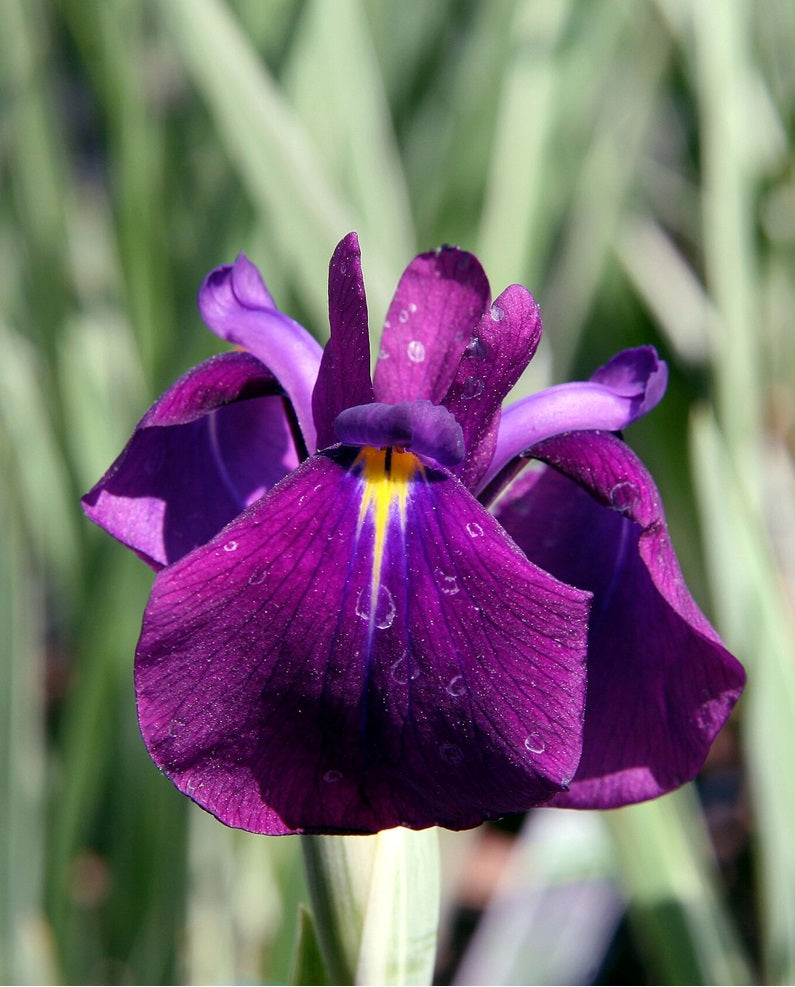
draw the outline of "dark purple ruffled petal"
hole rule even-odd
[[[528,448],[549,437],[571,431],[590,430],[619,431],[649,412],[663,397],[667,383],[667,364],[659,359],[654,348],[647,346],[623,351],[601,368],[586,382],[574,382],[550,387],[524,398],[504,410],[500,422],[495,451],[486,475],[481,482],[481,490],[516,457],[524,454]]]
[[[322,349],[315,339],[299,324],[277,309],[256,267],[241,252],[234,264],[217,268],[206,277],[199,291],[198,304],[203,319],[209,328],[222,338],[242,347],[260,360],[275,375],[288,397],[294,410],[308,450],[312,453],[316,448],[316,434],[312,409],[312,394],[320,365]]]
[[[376,402],[347,409],[338,416],[334,424],[337,437],[342,443],[355,446],[398,447],[430,459],[443,466],[453,466],[463,461],[465,448],[461,426],[445,407],[422,400],[391,405]]]
[[[550,439],[530,452],[554,468],[521,476],[497,508],[497,517],[532,561],[569,583],[594,592],[589,636],[588,683],[583,757],[569,792],[556,796],[550,805],[584,808],[610,808],[655,797],[693,779],[742,690],[745,675],[739,663],[728,653],[686,589],[668,534],[658,493],[644,466],[621,440],[607,433],[577,433]]]
[[[410,453],[387,454],[366,448],[355,457],[343,450],[315,456],[206,545],[158,574],[145,617],[135,666],[140,725],[152,758],[180,789],[227,824],[258,832],[371,832],[401,824],[419,829],[437,824],[456,829],[543,802],[563,788],[578,764],[584,695],[584,661],[588,595],[560,583],[527,562],[496,522],[459,483],[442,472],[423,468]]]
[[[340,242],[333,255],[329,270],[329,314],[331,334],[324,350],[313,395],[313,414],[318,437],[318,448],[324,448],[336,442],[333,424],[338,414],[348,408],[373,402],[373,388],[370,377],[370,355],[367,305],[361,268],[361,258],[357,234],[351,233]]]
[[[512,285],[505,290],[481,319],[460,361],[455,378],[443,402],[462,427],[466,449],[466,460],[452,472],[470,489],[476,489],[491,463],[496,445],[502,402],[519,378],[534,354],[541,336],[542,327],[540,310],[529,292],[519,285]]]
[[[473,255],[453,247],[444,247],[437,251],[420,255],[411,262],[402,275],[385,322],[374,380],[375,395],[378,401],[391,404],[423,398],[440,404],[454,379],[459,362],[480,318],[489,305],[490,291],[488,281],[482,267]]]
[[[171,563],[211,537],[297,465],[298,460],[277,382],[266,368],[250,354],[235,352],[214,357],[189,371],[158,399],[140,422],[126,447],[104,476],[82,500],[87,516],[137,553],[155,569]]]

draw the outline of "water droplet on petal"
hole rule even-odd
[[[393,680],[399,684],[405,684],[418,678],[420,674],[420,670],[408,652],[392,664],[390,671]]]
[[[529,751],[536,754],[542,754],[545,750],[545,742],[538,734],[529,734],[524,741],[524,745],[527,749]]]
[[[456,697],[464,695],[466,692],[466,685],[462,675],[455,675],[446,686],[446,690],[449,695]]]
[[[379,588],[375,617],[375,626],[381,629],[385,629],[391,626],[394,620],[396,613],[396,607],[392,595],[388,589],[383,586]]]
[[[490,315],[493,321],[498,322],[503,320],[505,313],[503,309],[497,304],[492,304],[490,311]]]
[[[453,575],[444,575],[439,572],[439,585],[442,592],[447,595],[456,595],[459,591],[459,587],[457,583],[457,577]]]
[[[409,311],[412,315],[413,314],[417,312],[417,305],[413,302],[409,304]]]
[[[482,359],[488,356],[489,350],[487,345],[483,340],[476,336],[471,339],[466,348],[466,355],[471,358],[475,358]]]
[[[238,549],[238,541],[231,540],[224,545],[224,551],[228,552],[232,552]]]
[[[482,537],[484,533],[482,527],[476,522],[470,522],[466,525],[466,529],[469,535],[474,538],[477,537]]]
[[[465,382],[462,388],[462,396],[466,399],[470,399],[479,396],[482,392],[484,388],[484,382],[480,379],[473,377],[469,377]]]
[[[641,500],[639,491],[636,485],[631,481],[622,481],[615,485],[610,491],[609,497],[612,508],[620,513],[625,514],[630,513],[639,506]]]
[[[389,358],[389,354],[387,350],[382,346],[379,350],[378,358],[383,360]]]
[[[391,327],[391,321],[389,320],[385,320],[384,325],[384,329],[390,329]]]
[[[406,309],[402,309],[399,313],[398,318],[401,323],[406,323],[408,319],[409,315]]]
[[[425,358],[425,345],[419,340],[414,339],[409,342],[407,348],[407,354],[410,361],[417,363],[423,362]]]
[[[455,766],[461,765],[464,761],[464,754],[462,750],[458,745],[447,743],[442,743],[439,747],[439,754],[442,759],[449,764]]]
[[[338,770],[334,769],[330,769],[324,773],[323,777],[323,781],[327,783],[335,783],[341,780],[343,776],[342,772]]]
[[[379,586],[375,609],[372,619],[374,626],[380,629],[388,629],[392,624],[396,614],[396,607],[391,593],[385,586]],[[362,619],[369,622],[371,618],[371,601],[369,589],[364,589],[359,592],[355,608],[356,614]]]
[[[263,583],[266,577],[266,571],[264,570],[254,570],[250,575],[248,581],[249,585],[255,586]]]

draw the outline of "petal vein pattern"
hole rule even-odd
[[[399,824],[419,828],[436,824],[458,828],[547,801],[573,777],[581,752],[588,594],[559,582],[527,561],[493,518],[446,472],[422,466],[411,453],[342,449],[313,457],[206,545],[159,573],[145,617],[137,658],[136,679],[142,732],[154,760],[178,787],[227,824],[259,832],[371,832]]]

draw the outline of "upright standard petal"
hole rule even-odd
[[[316,450],[316,434],[312,409],[312,394],[320,365],[322,349],[315,339],[299,324],[277,309],[256,267],[241,252],[234,264],[217,268],[206,277],[199,291],[198,304],[203,319],[209,328],[219,336],[243,348],[258,358],[276,377],[289,397],[309,452]]]
[[[170,564],[211,537],[297,465],[298,460],[280,388],[271,373],[250,354],[235,352],[214,357],[189,371],[160,397],[139,423],[125,448],[103,477],[82,500],[87,516],[133,550],[155,569]]]
[[[135,667],[141,729],[153,759],[182,791],[227,824],[258,832],[372,832],[393,826],[465,828],[489,818],[542,803],[564,788],[576,768],[580,753],[588,595],[558,582],[528,562],[494,520],[450,474],[426,468],[410,452],[342,449],[315,456],[207,544],[157,576],[144,621]]]
[[[476,489],[491,463],[496,445],[502,402],[519,378],[534,354],[541,336],[542,326],[540,310],[529,292],[520,285],[512,285],[505,290],[482,317],[460,360],[455,377],[443,402],[462,427],[466,452],[466,459],[453,471],[469,489]]]
[[[497,508],[497,517],[530,559],[557,577],[594,593],[589,635],[588,684],[583,757],[569,792],[556,796],[550,804],[583,808],[610,808],[655,797],[693,779],[745,684],[743,668],[725,648],[689,594],[670,542],[658,493],[646,469],[622,441],[609,433],[583,433],[555,437],[529,451],[552,468],[520,478]]]
[[[368,313],[361,267],[361,258],[357,234],[351,233],[339,243],[331,259],[329,270],[329,304],[330,338],[324,349],[313,397],[313,412],[317,435],[318,448],[324,448],[337,442],[333,424],[335,419],[344,409],[373,402],[373,388],[370,376],[370,361]]]
[[[391,404],[423,398],[439,404],[450,387],[463,352],[472,338],[475,327],[489,304],[490,288],[482,267],[473,255],[453,247],[444,247],[437,251],[420,255],[411,262],[402,275],[385,322],[374,380],[375,395],[378,401]]]
[[[523,455],[528,448],[549,437],[571,431],[592,430],[619,431],[649,412],[663,397],[667,383],[667,364],[659,359],[654,347],[646,346],[620,352],[596,372],[589,381],[568,383],[547,388],[520,400],[503,411],[492,461],[481,483],[481,489],[494,479],[515,457]]]

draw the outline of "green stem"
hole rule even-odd
[[[439,904],[438,840],[435,830],[416,832],[398,828],[370,836],[302,836],[302,847],[318,940],[330,978],[334,983],[431,984],[434,965]]]

